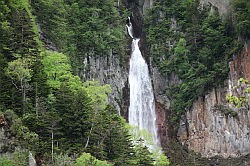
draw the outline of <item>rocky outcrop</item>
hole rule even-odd
[[[154,90],[155,100],[156,102],[155,107],[157,119],[158,132],[160,139],[161,143],[163,146],[167,144],[170,140],[174,138],[175,136],[174,126],[171,126],[170,119],[171,121],[171,112],[169,108],[170,108],[170,100],[166,95],[166,91],[168,87],[174,84],[179,84],[180,82],[179,78],[175,75],[173,74],[169,76],[161,74],[156,67],[152,67],[152,81]]]
[[[218,11],[220,15],[225,15],[229,12],[227,11],[230,11],[230,4],[232,0],[200,0],[201,6],[211,5],[209,6],[213,7],[211,9]]]
[[[108,84],[112,87],[112,91],[110,95],[109,94],[109,99],[110,103],[114,104],[120,113],[123,115],[125,114],[123,110],[127,110],[127,105],[129,105],[125,103],[129,97],[129,94],[127,94],[127,91],[129,91],[127,84],[128,84],[128,70],[125,66],[125,64],[121,64],[119,55],[111,52],[108,56],[97,57],[95,56],[88,56],[82,63],[86,66],[84,70],[80,71],[80,77],[86,80],[98,81],[101,85]],[[124,95],[128,95],[128,96],[124,96]],[[127,63],[126,66],[128,66]]]
[[[127,118],[128,114],[129,98],[129,85],[128,80],[129,58],[131,53],[131,49],[126,49],[128,50],[125,56],[121,58],[119,55],[111,51],[109,55],[105,56],[90,55],[84,59],[81,63],[85,66],[83,70],[80,71],[79,76],[84,80],[94,80],[100,82],[101,85],[105,84],[109,84],[112,88],[112,92],[109,96],[110,103],[114,104],[120,113],[123,117]],[[128,9],[132,12],[131,21],[133,25],[134,32],[136,37],[141,37],[140,43],[140,47],[145,48],[145,49],[141,49],[145,58],[147,48],[145,41],[145,35],[142,31],[143,23],[143,15],[147,8],[152,7],[153,0],[122,0],[126,7]],[[127,47],[130,48],[131,46],[131,40],[128,35],[127,42]],[[125,19],[124,22],[124,34],[126,34],[125,25]],[[120,1],[118,1],[118,5],[120,5]],[[123,58],[123,61],[120,60]]]
[[[250,81],[250,53],[249,55],[250,49],[247,47],[250,47],[250,41],[249,44],[247,44],[245,49],[243,50],[241,54],[240,54],[236,57],[235,57],[233,61],[229,63],[230,71],[230,76],[231,86],[237,85],[238,79],[242,77]]]
[[[250,124],[250,111],[246,110],[237,110],[237,116],[225,115],[217,106],[217,100],[221,104],[225,97],[225,92],[223,88],[216,91],[214,90],[207,95],[203,99],[201,98],[195,102],[192,109],[187,112],[186,118],[186,122],[181,122],[180,130],[178,134],[179,140],[182,144],[187,146],[189,149],[201,154],[206,157],[210,157],[218,155],[225,157],[236,157],[240,155],[244,155],[250,153],[250,136],[249,138],[250,130],[249,126]],[[216,100],[216,95],[219,96]],[[188,126],[186,131],[186,125]]]
[[[147,9],[152,7],[153,4],[153,0],[144,0],[143,7],[143,14],[145,15],[147,13]]]
[[[229,63],[230,67],[230,79],[228,82],[228,87],[223,88],[215,88],[206,95],[204,97],[200,97],[193,105],[192,109],[187,112],[185,118],[180,122],[180,126],[178,136],[179,141],[189,149],[201,154],[206,157],[210,157],[218,155],[226,158],[231,157],[236,157],[250,153],[250,111],[245,108],[238,109],[234,108],[226,102],[226,94],[234,94],[235,89],[231,88],[238,84],[238,79],[243,77],[250,81],[250,56],[246,49],[242,51],[242,53],[235,57],[233,61]]]
[[[145,15],[147,11],[147,9],[151,8],[153,4],[153,1],[155,0],[123,0],[124,4],[126,4],[127,8],[131,10],[129,11],[134,11],[132,10],[136,8],[139,10],[137,11],[141,13],[141,15]]]

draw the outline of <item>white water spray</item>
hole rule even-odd
[[[141,52],[139,48],[138,43],[140,39],[136,39],[133,35],[133,30],[132,25],[129,18],[129,22],[127,26],[128,32],[132,39],[133,39],[132,44],[132,52],[130,62],[129,78],[130,90],[130,95],[129,118],[129,124],[130,124],[139,128],[139,130],[145,129],[152,134],[153,140],[154,145],[160,147],[160,142],[158,138],[156,122],[155,105],[153,91],[150,78],[147,64],[143,58]],[[149,148],[153,148],[151,145]]]

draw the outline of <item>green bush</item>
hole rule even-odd
[[[10,160],[4,157],[1,157],[0,160],[0,166],[14,166],[13,162]]]
[[[80,157],[76,159],[76,163],[75,166],[113,166],[110,164],[106,161],[102,161],[95,158],[95,157],[88,153],[83,153]]]

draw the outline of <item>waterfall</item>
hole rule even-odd
[[[158,138],[156,122],[155,106],[154,99],[153,90],[147,64],[143,58],[141,52],[139,48],[138,43],[140,39],[135,38],[133,35],[133,30],[132,25],[128,17],[128,23],[126,24],[129,34],[133,40],[132,43],[132,52],[130,60],[129,80],[130,88],[130,95],[129,118],[129,124],[130,124],[139,128],[139,130],[145,129],[152,134],[153,140],[154,145],[160,147],[160,142]],[[149,145],[149,149],[153,147]]]

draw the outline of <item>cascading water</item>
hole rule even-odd
[[[126,24],[129,34],[133,40],[132,43],[132,52],[130,60],[129,80],[130,88],[130,95],[129,118],[129,124],[130,124],[139,128],[139,130],[145,129],[152,134],[154,146],[160,146],[160,143],[157,134],[156,120],[155,107],[153,91],[150,78],[147,64],[143,58],[141,52],[139,48],[138,43],[140,39],[135,38],[133,34],[133,30],[132,25],[128,17],[128,24]],[[153,147],[149,145],[150,149]]]

